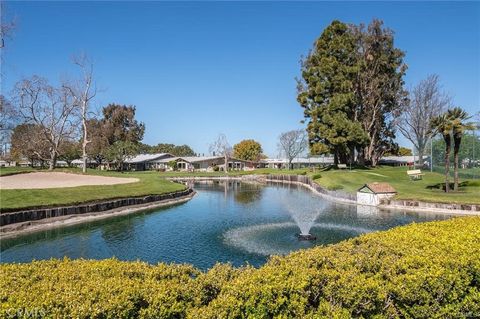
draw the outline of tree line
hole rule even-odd
[[[35,75],[22,79],[15,84],[10,100],[1,95],[1,116],[2,142],[10,141],[10,156],[15,159],[27,158],[32,164],[48,165],[50,169],[54,169],[58,160],[65,160],[69,166],[74,159],[82,159],[84,172],[91,161],[99,165],[108,162],[120,167],[126,158],[142,152],[147,153],[167,152],[179,156],[191,156],[196,154],[188,145],[160,144],[153,146],[142,143],[145,131],[145,124],[135,119],[136,107],[132,105],[124,105],[112,103],[104,107],[99,111],[94,110],[93,104],[97,91],[94,74],[94,64],[85,54],[73,58],[73,63],[78,67],[79,73],[77,78],[63,80],[56,86],[49,83],[48,79]]]
[[[211,144],[209,149],[212,154],[224,156],[226,162],[229,157],[256,162],[257,162],[268,157],[263,152],[261,144],[253,139],[247,139],[243,140],[231,147],[225,134],[220,134],[216,140]],[[307,136],[304,129],[297,129],[284,132],[279,135],[277,147],[280,155],[286,158],[288,162],[288,168],[291,169],[293,159],[303,154],[306,150],[308,146],[307,141]]]

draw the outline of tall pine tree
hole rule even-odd
[[[362,25],[358,26],[350,25],[334,20],[322,33],[311,52],[302,62],[302,79],[298,81],[298,101],[304,109],[304,114],[307,124],[311,153],[316,154],[332,153],[336,162],[353,162],[355,151],[358,150],[358,158],[361,163],[367,162],[375,165],[384,153],[397,148],[394,142],[395,134],[393,121],[406,97],[403,87],[403,76],[406,70],[403,60],[404,52],[394,47],[392,31],[384,28],[381,21],[375,20],[366,28]]]
[[[324,31],[315,44],[314,48],[302,63],[302,80],[298,80],[298,101],[304,109],[304,115],[307,120],[307,128],[311,153],[316,154],[322,154],[329,153],[334,154],[336,165],[339,161],[346,163],[353,152],[354,147],[366,145],[367,137],[359,122],[355,122],[352,116],[356,103],[354,88],[357,69],[355,37],[349,30],[347,25],[339,21],[333,21]]]

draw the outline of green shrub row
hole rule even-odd
[[[88,260],[59,260],[37,261],[25,264],[1,264],[0,269],[0,317],[10,318],[24,314],[58,318],[314,318],[453,318],[480,317],[480,217],[465,217],[445,221],[411,225],[365,235],[333,245],[300,251],[285,257],[273,257],[263,266],[257,269],[252,267],[236,268],[220,263],[207,272],[200,271],[189,265],[151,265],[141,262],[124,262],[112,259],[98,261]]]
[[[344,186],[340,184],[332,184],[334,185],[329,185],[326,187],[327,189],[332,191],[344,189]]]

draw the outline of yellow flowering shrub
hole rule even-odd
[[[365,235],[333,245],[296,252],[284,257],[273,257],[263,266],[257,269],[252,267],[234,268],[227,264],[218,264],[205,273],[189,265],[162,264],[152,265],[141,262],[124,262],[113,259],[101,260],[59,260],[37,261],[25,264],[0,264],[0,318],[35,317],[72,318],[309,318],[349,318],[354,317],[377,318],[449,318],[480,317],[480,217],[464,217],[446,221],[415,224]]]

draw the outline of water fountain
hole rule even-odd
[[[326,201],[319,201],[314,197],[309,194],[301,192],[292,192],[291,196],[281,198],[285,206],[301,232],[296,235],[299,240],[316,240],[316,236],[312,235],[310,231],[320,213],[326,209]]]

